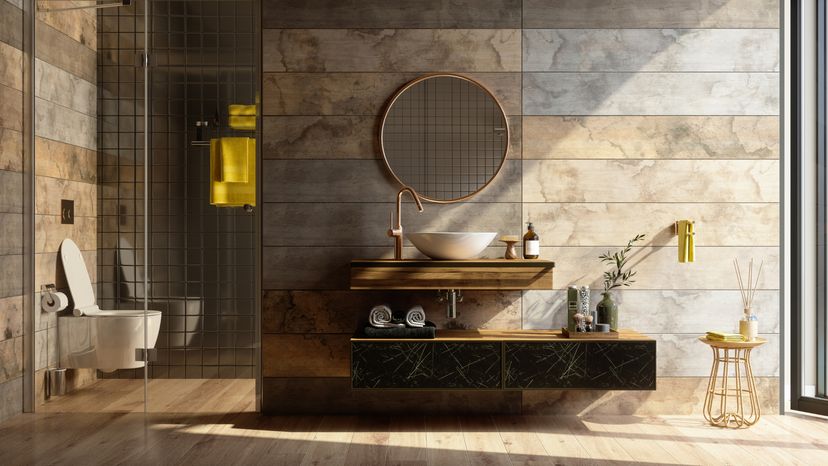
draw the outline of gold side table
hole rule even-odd
[[[760,338],[749,342],[726,342],[709,340],[705,337],[699,337],[700,341],[710,346],[714,356],[707,390],[704,403],[704,418],[713,425],[721,427],[733,427],[737,428],[753,426],[759,420],[761,413],[750,361],[750,351],[768,341]],[[746,412],[744,393],[748,396],[749,410]],[[713,411],[714,403],[718,396],[718,408],[715,415]],[[736,404],[731,407],[728,401],[732,398]],[[730,375],[732,365],[734,369],[734,376]]]

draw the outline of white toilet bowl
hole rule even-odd
[[[136,353],[136,349],[154,348],[159,334],[161,319],[161,311],[134,311],[100,310],[95,303],[95,298],[89,275],[80,250],[71,239],[66,239],[62,242],[60,252],[64,270],[73,302],[75,315],[71,316],[59,316],[58,321],[58,337],[61,366],[67,368],[93,368],[106,371],[142,367],[144,363]],[[146,332],[144,327],[146,321]]]

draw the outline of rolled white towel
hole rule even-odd
[[[384,305],[378,305],[372,308],[369,315],[369,324],[376,328],[384,328],[403,327],[404,324],[393,323],[393,314],[389,306],[382,304]]]
[[[423,307],[419,305],[415,305],[407,312],[405,318],[406,324],[410,327],[416,328],[420,328],[425,326],[425,322],[426,316]]]

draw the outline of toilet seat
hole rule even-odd
[[[80,315],[108,317],[129,317],[161,315],[160,311],[149,310],[145,312],[141,310],[102,310],[96,305],[94,292],[86,265],[80,250],[73,240],[66,238],[61,242],[60,253],[65,275],[74,305],[74,310],[79,311]]]

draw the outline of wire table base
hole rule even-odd
[[[761,411],[750,361],[751,350],[767,342],[763,339],[759,339],[749,342],[723,342],[709,340],[701,336],[699,340],[710,346],[713,352],[713,361],[704,403],[704,417],[710,424],[720,427],[742,428],[751,426],[758,422],[761,416]]]

